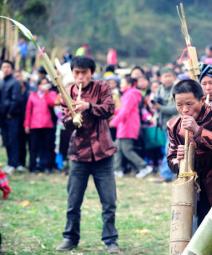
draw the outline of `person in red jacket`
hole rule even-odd
[[[54,123],[53,123],[51,114],[51,110],[55,104],[57,98],[57,94],[53,91],[49,91],[51,86],[47,78],[43,78],[38,85],[38,90],[35,92],[31,92],[31,93],[27,102],[25,118],[24,125],[26,133],[29,133],[30,137],[30,166],[29,168],[32,173],[38,170],[44,171],[45,170],[51,172],[52,168],[51,155],[51,139],[52,139]],[[36,163],[39,162],[39,164]]]

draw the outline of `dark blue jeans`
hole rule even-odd
[[[10,166],[17,167],[19,164],[19,121],[20,121],[18,117],[13,117],[15,118],[8,119],[4,119],[1,124],[1,129],[2,133],[3,143],[6,149],[8,161],[8,165]]]
[[[68,183],[68,198],[67,221],[65,229],[63,233],[64,238],[70,239],[74,244],[78,244],[80,237],[80,210],[83,200],[84,195],[87,185],[90,174],[93,176],[94,181],[102,206],[102,217],[103,221],[102,240],[106,245],[116,242],[118,235],[115,225],[116,198],[116,188],[113,167],[113,159],[114,158],[110,157],[99,161],[87,162],[80,162],[72,161],[71,170]]]

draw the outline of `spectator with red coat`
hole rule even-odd
[[[38,85],[38,90],[35,92],[31,92],[27,103],[26,110],[24,125],[25,129],[25,132],[30,134],[30,168],[29,166],[31,172],[35,172],[37,170],[47,170],[51,172],[52,163],[51,160],[51,144],[52,136],[54,132],[54,124],[52,120],[51,110],[52,110],[55,104],[57,98],[57,94],[53,91],[49,91],[51,86],[47,78],[43,78]],[[38,160],[39,158],[39,164],[37,165]]]
[[[121,177],[123,175],[123,171],[122,164],[123,158],[125,158],[134,166],[137,173],[136,177],[142,178],[151,172],[152,168],[148,166],[140,156],[135,152],[134,147],[134,141],[138,139],[139,135],[140,128],[140,124],[139,105],[141,101],[142,97],[140,91],[136,88],[137,84],[137,81],[129,76],[126,76],[121,83],[121,91],[123,94],[121,98],[121,108],[114,117],[111,122],[110,125],[117,128],[118,150],[115,160],[115,170],[116,175]]]

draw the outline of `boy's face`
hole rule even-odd
[[[207,97],[208,94],[211,101],[212,99],[212,77],[206,76],[201,80],[201,85],[203,89],[204,93]]]
[[[90,69],[84,69],[76,67],[74,67],[72,71],[73,75],[73,77],[77,85],[82,84],[82,88],[84,88],[88,85],[91,80],[92,76],[92,73]]]
[[[190,93],[186,93],[176,94],[175,97],[175,101],[177,110],[181,116],[187,115],[192,116],[196,119],[198,118],[199,114],[204,103],[204,96],[203,98],[199,100],[196,98],[195,97],[193,93],[189,92]]]
[[[1,67],[1,69],[3,73],[3,75],[4,77],[12,74],[13,72],[13,70],[10,64],[8,63],[3,63]]]
[[[161,76],[161,82],[165,87],[169,87],[173,85],[175,80],[176,80],[176,79],[175,75],[171,72],[166,72],[168,73],[163,73]]]

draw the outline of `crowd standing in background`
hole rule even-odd
[[[144,65],[125,68],[118,66],[117,50],[110,48],[107,55],[107,66],[100,66],[93,75],[94,80],[104,80],[111,89],[112,95],[115,105],[115,112],[109,121],[112,139],[116,143],[118,150],[115,157],[115,173],[118,178],[130,173],[138,178],[142,178],[151,173],[155,175],[155,182],[171,182],[175,177],[168,166],[166,155],[169,142],[166,129],[167,121],[178,113],[172,98],[172,90],[175,83],[188,77],[183,65],[176,63],[169,63],[163,66],[155,65],[150,66]],[[61,121],[61,111],[59,105],[59,97],[57,89],[53,85],[43,67],[35,68],[36,48],[21,38],[17,46],[20,56],[20,69],[16,71],[12,62],[5,60],[1,63],[0,98],[0,126],[2,142],[7,154],[7,165],[2,167],[6,173],[11,174],[15,171],[23,172],[27,170],[33,173],[43,172],[52,173],[57,169],[62,170],[67,166],[68,154],[68,143],[69,137]],[[212,46],[207,46],[205,54],[200,60],[204,63],[200,80],[204,91],[208,96],[208,102],[212,103],[212,70],[211,72]],[[84,55],[91,56],[89,45],[85,44],[77,50],[76,54],[80,56]],[[62,61],[70,67],[72,55],[68,50],[64,55]],[[27,68],[26,64],[29,59],[31,72],[26,72]],[[66,85],[72,84],[70,76]]]

